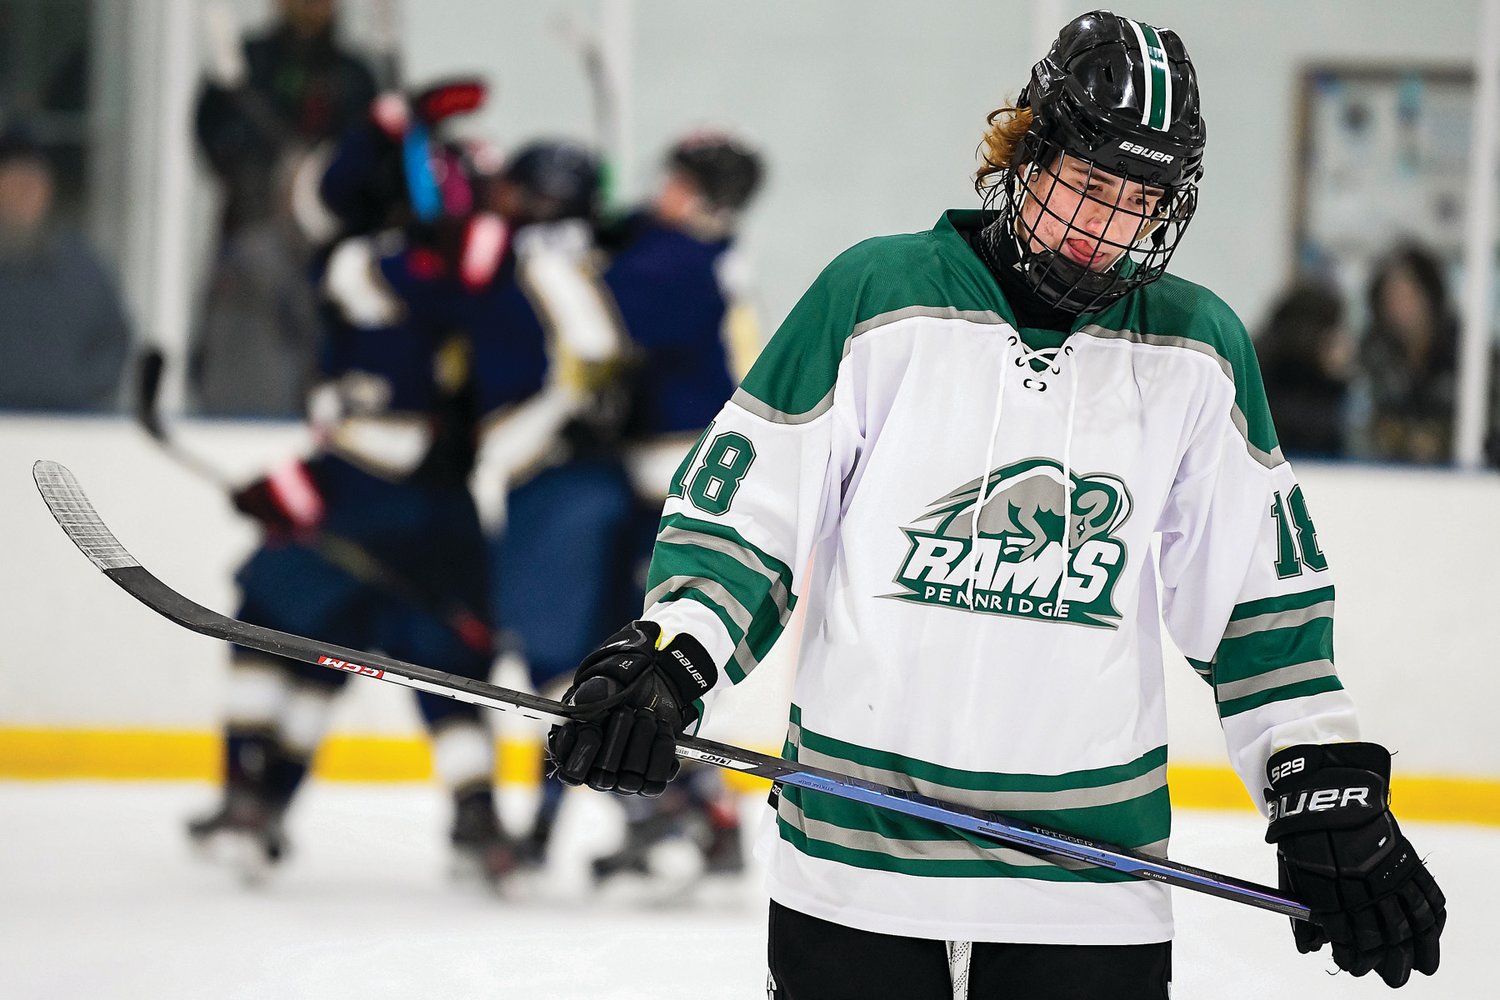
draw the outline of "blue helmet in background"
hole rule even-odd
[[[510,186],[519,193],[518,204],[502,210],[516,224],[576,219],[593,222],[601,207],[601,169],[598,157],[587,146],[567,140],[543,140],[525,144],[507,160],[498,177],[500,184]]]

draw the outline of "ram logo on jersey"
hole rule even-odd
[[[1065,491],[1062,467],[1051,459],[1031,458],[992,471],[980,517],[977,553],[971,551],[975,508],[979,499],[980,481],[976,479],[934,502],[904,533],[911,545],[894,579],[904,590],[888,597],[975,612],[1116,629],[1121,616],[1113,602],[1113,591],[1128,556],[1125,544],[1114,536],[1133,511],[1132,498],[1122,479],[1103,473],[1072,475],[1071,516],[1064,518]],[[970,604],[970,579],[973,583],[973,608]],[[1069,536],[1064,545],[1065,519]]]

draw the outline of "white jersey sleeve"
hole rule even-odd
[[[663,511],[648,579],[645,617],[661,624],[664,634],[689,633],[702,642],[720,669],[721,681],[704,699],[707,704],[732,683],[738,683],[764,658],[786,624],[802,588],[800,576],[819,538],[837,521],[844,482],[858,454],[860,435],[852,394],[840,391],[837,375],[854,300],[829,277],[837,262],[809,289],[768,344],[742,384],[680,464]]]
[[[1159,522],[1163,615],[1170,634],[1199,675],[1213,687],[1231,763],[1259,807],[1266,759],[1277,749],[1299,743],[1328,743],[1359,738],[1353,706],[1333,668],[1333,582],[1300,486],[1276,443],[1263,388],[1248,337],[1238,330],[1225,365],[1232,377],[1211,386]]]

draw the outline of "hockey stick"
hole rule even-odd
[[[372,39],[376,81],[381,90],[395,90],[400,88],[402,82],[401,61],[401,28],[403,20],[399,0],[371,0]]]
[[[386,566],[358,542],[324,529],[311,534],[298,537],[298,541],[330,565],[359,582],[376,588],[410,606],[436,616],[467,646],[478,652],[493,654],[494,640],[490,629],[478,614],[454,601],[439,601],[430,597],[400,574]],[[233,494],[237,488],[225,473],[193,452],[184,448],[170,436],[161,420],[157,404],[164,367],[164,357],[159,349],[151,347],[142,354],[137,369],[134,415],[138,424],[175,461],[227,494]]]
[[[350,672],[544,722],[563,722],[572,717],[573,709],[558,702],[368,652],[349,649],[245,623],[211,611],[170,589],[141,566],[121,545],[102,522],[70,471],[56,462],[37,461],[32,475],[49,510],[76,546],[111,580],[160,615],[201,634],[332,669]],[[1309,908],[1266,886],[1148,856],[1138,852],[1055,831],[829,770],[695,737],[680,736],[676,752],[681,757],[926,820],[1012,846],[1029,854],[1069,859],[1307,920]]]
[[[158,403],[165,365],[164,353],[155,346],[145,349],[137,362],[133,414],[137,423],[166,454],[199,477],[218,487],[227,494],[234,492],[235,486],[224,473],[192,452],[181,447],[168,433],[161,420]]]
[[[599,146],[602,168],[601,199],[606,209],[613,208],[617,194],[618,168],[616,160],[620,153],[622,141],[619,102],[611,68],[607,62],[597,27],[574,14],[562,13],[552,21],[553,30],[567,46],[573,49],[580,60],[589,86],[594,116],[594,133]]]

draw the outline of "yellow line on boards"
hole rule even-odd
[[[1400,820],[1471,823],[1500,826],[1500,779],[1429,775],[1397,775],[1392,779],[1392,807]],[[1173,805],[1181,808],[1219,810],[1251,810],[1253,806],[1246,789],[1232,770],[1225,766],[1169,765],[1168,778]]]
[[[198,731],[32,729],[0,729],[0,780],[215,780],[221,771],[221,742],[218,734]],[[324,741],[314,762],[314,774],[323,780],[363,782],[432,780],[433,766],[428,742],[420,736],[335,735]],[[1398,775],[1393,782],[1393,806],[1401,820],[1459,822],[1500,826],[1500,779],[1421,775]],[[1168,772],[1173,804],[1179,808],[1250,811],[1251,800],[1232,770],[1221,766],[1171,765]],[[496,778],[504,784],[526,785],[537,782],[542,762],[542,746],[536,739],[498,740]],[[764,795],[768,782],[727,771],[726,780],[734,790]]]
[[[36,780],[66,779],[179,780],[208,778],[219,771],[220,741],[217,734],[193,731],[119,731],[40,729],[0,729],[0,778]]]
[[[0,729],[0,779],[45,780],[74,779],[127,780],[215,780],[222,770],[222,746],[219,734],[199,731],[15,729]],[[358,736],[334,735],[323,742],[314,761],[315,776],[335,781],[427,781],[433,777],[432,755],[426,739],[413,736]],[[502,781],[523,784],[536,781],[541,767],[541,745],[534,740],[497,743],[497,777]]]

